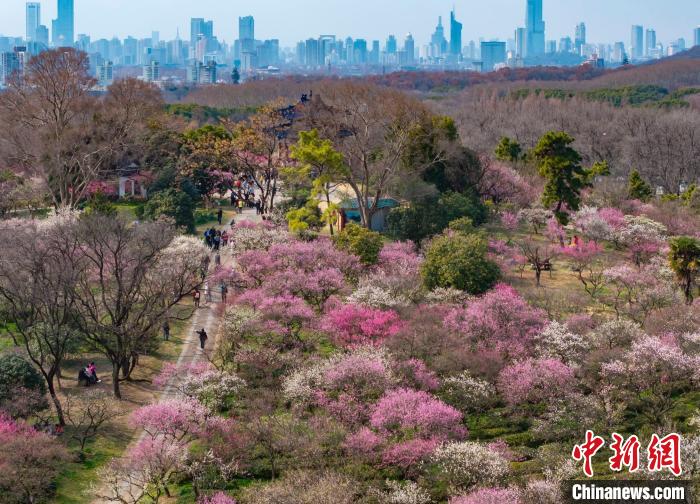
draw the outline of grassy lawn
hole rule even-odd
[[[60,504],[79,504],[88,502],[92,496],[90,491],[91,485],[98,483],[98,470],[113,458],[121,455],[135,436],[134,429],[130,427],[128,419],[130,413],[139,407],[153,401],[158,395],[159,391],[154,388],[151,381],[159,372],[165,362],[174,362],[179,357],[189,325],[189,321],[171,322],[171,336],[169,342],[163,342],[157,352],[153,355],[142,357],[134,373],[134,382],[123,382],[121,387],[123,399],[120,403],[122,415],[113,420],[99,432],[97,437],[87,444],[87,455],[83,461],[77,460],[68,464],[57,482],[57,493],[53,502]],[[111,390],[110,366],[105,358],[96,354],[68,360],[62,374],[62,392],[80,393],[77,384],[77,373],[86,361],[92,360],[96,363],[98,374],[104,381],[97,386]],[[77,443],[71,440],[67,445],[77,453]],[[65,438],[70,437],[70,430],[66,428]]]

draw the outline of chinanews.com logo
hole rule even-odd
[[[575,461],[582,463],[583,472],[588,480],[567,482],[567,502],[608,503],[642,503],[646,502],[665,503],[691,503],[691,485],[687,481],[675,480],[644,481],[640,480],[591,480],[594,476],[593,460],[606,445],[606,440],[590,430],[586,432],[584,443],[573,446],[572,457]],[[651,476],[663,472],[669,473],[677,478],[682,475],[681,445],[682,439],[679,434],[673,433],[662,437],[654,433],[644,449],[645,462],[642,458],[642,442],[635,434],[627,438],[617,433],[612,433],[608,448],[612,455],[608,459],[609,469],[615,473],[626,471],[631,474],[642,470]]]

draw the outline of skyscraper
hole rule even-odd
[[[203,54],[205,54],[209,51],[213,50],[214,37],[213,32],[213,21],[206,21],[202,18],[191,18],[190,48],[193,57],[203,60]],[[154,41],[153,43],[154,47],[156,44]]]
[[[438,24],[434,33],[431,38],[431,56],[435,57],[439,57],[443,56],[446,51],[447,46],[447,42],[444,33],[444,28],[442,24],[442,18],[440,15]]]
[[[460,22],[456,20],[455,10],[453,9],[450,16],[450,55],[457,56],[461,55],[462,45],[462,30],[463,26]]]
[[[700,46],[700,26],[694,29],[694,46]]]
[[[26,5],[26,39],[28,42],[37,40],[37,30],[41,23],[41,17],[40,13],[41,7],[40,3],[34,2],[28,2]]]
[[[644,54],[644,30],[642,26],[637,25],[633,25],[631,29],[631,36],[630,47],[631,59],[638,60],[642,58]]]
[[[575,48],[578,55],[582,55],[582,49],[586,44],[586,26],[584,22],[580,22],[576,27],[575,34]]]
[[[526,46],[525,48],[526,40],[526,32],[525,28],[520,27],[515,30],[515,54],[516,58],[523,58],[526,51]]]
[[[245,17],[239,17],[239,44],[241,53],[255,53],[255,25],[253,16],[247,16]]]
[[[58,14],[57,19],[53,20],[52,27],[52,42],[55,47],[69,47],[73,46],[74,40],[74,0],[58,0]]]
[[[415,59],[415,42],[413,37],[411,33],[408,33],[405,40],[404,45],[404,51],[406,59],[406,64],[410,64],[414,63]]]
[[[386,53],[391,54],[396,54],[398,50],[398,46],[396,38],[394,35],[389,35],[389,36],[386,43],[385,49]]]
[[[504,63],[506,60],[506,42],[492,41],[487,42],[483,41],[481,44],[482,71],[487,72],[493,71],[496,65],[500,63]]]
[[[543,0],[526,0],[526,18],[527,50],[525,56],[529,58],[541,56],[545,54],[545,23],[543,19]]]
[[[656,47],[657,42],[656,41],[656,34],[655,30],[651,29],[647,29],[646,32],[645,49],[645,53],[644,55],[648,57],[651,56]]]

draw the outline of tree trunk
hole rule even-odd
[[[112,362],[113,371],[112,369],[113,389],[113,393],[116,399],[122,399],[120,388],[119,376],[120,368],[119,364]]]
[[[330,230],[330,235],[334,237],[334,228],[333,223],[332,216],[330,213],[331,204],[329,190],[328,192],[328,188],[326,188],[325,192],[327,207],[327,211],[329,212],[328,217],[328,222]]]
[[[56,393],[54,384],[53,379],[53,375],[51,375],[46,378],[47,383],[47,387],[55,409],[58,420],[60,426],[66,426],[65,419],[61,404]]]
[[[541,270],[537,265],[535,268],[536,282],[536,286],[539,287],[540,287],[541,283]]]

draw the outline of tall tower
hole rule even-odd
[[[543,19],[543,0],[526,0],[526,18],[525,22],[526,30],[526,52],[525,57],[536,57],[544,55],[545,51],[545,23]]]
[[[446,51],[447,43],[444,34],[444,28],[442,24],[442,18],[440,15],[438,24],[434,33],[431,38],[432,56],[437,57],[442,57]]]
[[[577,54],[581,55],[582,48],[586,43],[586,27],[585,23],[581,22],[576,26],[575,35],[575,46]]]
[[[655,49],[657,44],[656,31],[650,28],[646,30],[645,52],[645,56],[651,56]]]
[[[247,16],[245,17],[239,17],[239,42],[240,58],[242,61],[244,53],[249,53],[251,54],[255,52],[255,25],[253,16]]]
[[[53,35],[52,42],[55,47],[72,47],[74,42],[74,0],[58,0],[58,14],[57,19],[54,20],[52,25],[53,31]]]
[[[644,30],[642,26],[637,25],[633,25],[631,29],[631,43],[630,45],[631,59],[638,60],[642,58],[644,54]]]
[[[41,23],[41,5],[37,2],[27,2],[26,7],[26,41],[37,41],[37,30]]]
[[[456,14],[454,8],[451,12],[450,19],[450,54],[454,56],[459,56],[462,51],[462,30],[463,26],[460,22],[456,20]]]
[[[698,26],[698,27],[694,29],[694,46],[700,46],[700,26]]]

